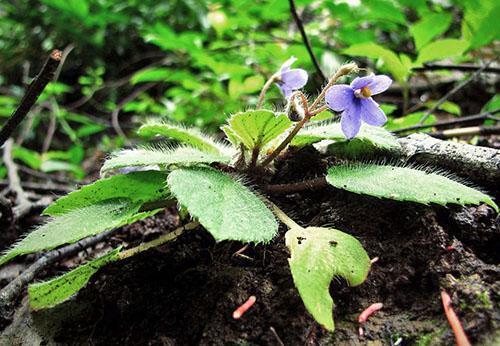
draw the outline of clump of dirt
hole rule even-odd
[[[441,288],[452,296],[455,307],[472,342],[484,345],[493,344],[500,317],[498,306],[500,300],[498,256],[494,249],[500,238],[497,215],[487,206],[460,208],[429,207],[411,203],[403,203],[362,196],[331,188],[318,191],[282,196],[273,199],[300,224],[311,226],[328,226],[350,233],[359,239],[371,257],[379,257],[363,285],[349,289],[341,279],[334,279],[330,289],[336,305],[335,310],[336,331],[332,335],[317,325],[305,309],[292,281],[288,266],[288,252],[284,244],[284,227],[280,231],[280,235],[269,244],[249,247],[244,253],[247,257],[233,255],[243,245],[235,242],[215,243],[209,234],[202,229],[188,232],[173,242],[102,269],[75,298],[53,309],[18,315],[18,321],[4,331],[3,339],[16,343],[29,324],[41,341],[65,344],[83,344],[220,345],[278,345],[281,340],[284,344],[391,345],[401,339],[404,345],[453,345],[454,339],[443,312],[440,297]],[[136,235],[135,242],[141,240],[139,234],[161,232],[176,225],[171,212],[150,219],[147,224],[129,226],[125,231]],[[382,302],[385,306],[364,324],[364,337],[358,335],[357,315],[374,302]],[[258,297],[255,305],[239,320],[232,319],[232,312],[251,295]],[[284,181],[298,179],[304,168],[290,160],[286,165],[294,177],[282,175]],[[322,172],[307,172],[311,177]]]

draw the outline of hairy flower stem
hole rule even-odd
[[[272,153],[266,157],[262,163],[262,167],[264,167],[273,161],[288,145],[304,125],[306,123],[310,120],[311,115],[307,112],[306,113],[303,119],[299,121],[296,125],[288,135]]]
[[[317,114],[316,108],[319,104],[324,98],[329,88],[337,82],[340,78],[353,72],[359,71],[358,65],[354,63],[350,63],[341,66],[336,73],[332,76],[327,84],[318,96],[313,102],[310,108],[312,113]]]
[[[295,228],[303,228],[294,221],[284,212],[277,206],[273,203],[271,201],[267,200],[267,201],[271,207],[271,208],[278,219],[290,229]]]
[[[193,230],[199,226],[199,222],[193,221],[183,226],[179,227],[173,231],[168,233],[148,242],[141,244],[138,246],[119,253],[119,258],[122,260],[133,256],[137,254],[158,246],[175,239],[188,230]]]
[[[264,167],[270,163],[283,151],[302,128],[310,119],[313,116],[319,113],[323,108],[321,107],[315,109],[318,105],[324,98],[327,90],[334,84],[343,76],[359,70],[358,66],[354,63],[350,63],[342,66],[339,69],[331,78],[328,83],[318,96],[311,106],[304,110],[305,114],[304,118],[296,124],[296,125],[288,135],[272,153],[266,157],[262,163],[262,167]]]
[[[277,75],[275,74],[273,74],[267,81],[263,87],[260,93],[256,106],[257,109],[261,108],[263,104],[265,96],[268,90],[271,86],[273,82],[275,82]]]

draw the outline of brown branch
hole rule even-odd
[[[496,117],[494,117],[495,114],[500,113],[500,108],[490,112],[486,112],[472,115],[461,117],[451,120],[444,121],[438,122],[431,124],[425,124],[415,125],[404,128],[399,129],[392,131],[395,134],[406,132],[435,127],[442,127],[460,124],[474,121],[490,119],[498,121],[499,119]]]
[[[500,134],[500,125],[498,126],[476,126],[461,128],[451,129],[440,131],[432,132],[428,134],[431,136],[437,138],[444,139],[456,137],[470,136],[479,135],[491,135]]]
[[[98,243],[116,231],[117,229],[101,233],[95,236],[83,239],[76,243],[48,252],[41,257],[0,291],[0,316],[6,320],[11,314],[15,303],[15,299],[19,296],[24,286],[33,280],[37,275],[40,272],[47,267],[63,258],[74,255],[83,250]]]
[[[314,178],[316,179],[307,180],[302,182],[285,184],[265,185],[264,189],[267,193],[274,194],[282,194],[299,192],[307,190],[315,190],[327,187],[329,185],[327,182],[325,177]]]
[[[295,0],[289,0],[290,11],[299,30],[303,40],[304,44],[315,67],[315,68],[322,79],[323,84],[327,79],[323,72],[317,59],[312,49],[312,47],[304,28],[302,21],[299,16],[296,9]]]
[[[62,55],[61,51],[55,50],[51,52],[49,57],[43,66],[39,74],[34,79],[28,88],[18,107],[4,125],[0,131],[0,146],[2,146],[12,134],[25,117],[47,85],[53,77],[61,59]]]
[[[476,71],[481,68],[481,66],[465,64],[452,65],[442,64],[424,64],[424,67],[413,68],[413,71],[422,72],[427,71],[450,70],[460,71],[465,72],[472,71]],[[483,73],[493,73],[500,74],[500,68],[496,67],[488,67],[482,70]]]

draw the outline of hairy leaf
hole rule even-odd
[[[238,113],[232,116],[228,121],[228,126],[222,128],[233,144],[239,143],[243,143],[246,148],[251,150],[256,147],[261,148],[279,136],[289,128],[293,122],[283,113],[276,114],[268,110],[262,109],[260,110],[255,110]]]
[[[167,173],[156,171],[143,171],[141,172],[134,172],[127,174],[116,175],[109,178],[101,179],[91,184],[84,186],[80,189],[58,199],[44,210],[44,215],[55,216],[61,215],[73,210],[95,204],[101,201],[114,198],[126,198],[135,203],[140,202],[145,203],[168,198],[169,195],[166,186]]]
[[[162,169],[170,169],[173,167],[178,167],[203,164],[210,164],[216,162],[229,162],[231,158],[225,155],[206,152],[201,151],[197,149],[188,147],[179,147],[174,149],[158,148],[144,148],[127,150],[123,150],[115,154],[104,163],[101,169],[101,174],[110,171],[128,167],[145,167],[158,166]]]
[[[357,239],[343,232],[333,229],[314,227],[307,228],[292,228],[285,234],[286,244],[290,251],[289,263],[294,282],[307,309],[319,323],[330,331],[334,331],[334,323],[332,315],[332,311],[334,304],[329,292],[330,281],[336,276],[341,276],[353,287],[364,282],[370,269],[370,260],[367,254]]]
[[[455,204],[461,205],[486,203],[498,211],[498,207],[488,195],[441,175],[410,168],[371,164],[345,164],[329,168],[326,179],[328,183],[338,188],[347,190],[356,193],[403,201],[410,201],[425,204],[435,203],[440,205]]]
[[[300,131],[293,139],[291,145],[294,146],[300,147],[313,144],[323,140],[333,140],[337,142],[343,142],[348,141],[342,131],[340,124],[336,122],[334,123],[328,123],[316,126],[309,126]],[[371,126],[363,124],[355,139],[366,142],[374,147],[387,150],[399,148],[399,144],[394,136],[386,130],[380,127]]]
[[[128,199],[110,199],[80,208],[72,210],[47,222],[30,233],[26,237],[16,244],[0,258],[0,266],[15,257],[20,255],[38,252],[44,250],[51,250],[61,245],[74,243],[86,237],[95,235],[107,230],[119,227],[130,222],[130,220],[136,220],[135,216],[142,203],[133,202]]]
[[[204,134],[195,128],[189,128],[168,123],[151,123],[141,126],[138,131],[138,134],[145,137],[151,137],[156,135],[160,135],[173,140],[181,142],[205,152],[215,154],[228,154],[229,148],[209,136]]]
[[[190,214],[198,219],[201,224],[212,234],[217,241],[228,240],[237,240],[247,242],[268,242],[274,237],[278,229],[278,225],[272,213],[263,202],[246,187],[222,172],[209,168],[198,167],[196,168],[183,168],[173,171],[169,176],[167,180],[172,193],[182,206],[186,207]]]
[[[109,263],[119,259],[120,247],[101,257],[95,259],[68,272],[62,275],[47,281],[29,285],[28,290],[31,308],[37,310],[53,307],[65,301],[82,289],[96,272],[102,267]]]

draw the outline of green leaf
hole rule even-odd
[[[498,207],[488,195],[438,174],[410,168],[371,164],[363,164],[345,164],[329,168],[326,178],[329,184],[335,187],[356,193],[402,201],[409,201],[428,205],[432,203],[441,205],[454,204],[462,205],[486,203],[498,211]]]
[[[261,109],[237,113],[228,120],[228,127],[222,128],[226,135],[233,140],[244,144],[247,149],[251,150],[256,147],[261,148],[286,131],[292,124],[291,120],[283,113],[276,114],[270,110]]]
[[[116,153],[104,163],[101,169],[101,174],[110,171],[128,167],[142,167],[159,166],[160,168],[169,170],[176,167],[206,164],[210,164],[216,162],[221,162],[226,163],[230,161],[231,157],[220,154],[205,152],[189,147],[178,147],[174,149],[162,148],[154,148],[146,148],[127,150],[123,150]]]
[[[340,123],[335,122],[333,123],[328,123],[317,126],[312,125],[301,130],[293,139],[291,145],[294,146],[300,147],[313,144],[323,140],[333,140],[337,142],[348,142],[348,141],[342,131]],[[399,144],[394,136],[389,132],[383,128],[362,124],[360,131],[355,139],[360,140],[370,145],[375,148],[386,150],[396,149],[399,148]]]
[[[445,58],[457,56],[462,55],[468,47],[469,43],[465,40],[453,39],[444,39],[442,40],[435,41],[427,45],[420,50],[415,66],[419,66],[426,62],[445,59]]]
[[[236,77],[231,79],[229,82],[228,89],[229,95],[231,99],[238,99],[239,96],[246,94],[251,94],[256,92],[260,90],[265,82],[264,78],[259,75],[247,77],[244,81],[241,81],[241,78]]]
[[[459,105],[453,102],[449,101],[446,101],[437,107],[437,109],[442,110],[450,114],[453,114],[459,116],[461,115],[461,109]],[[429,101],[424,104],[425,108],[431,109],[436,105],[438,101]]]
[[[102,267],[111,262],[118,260],[121,248],[118,248],[105,255],[95,259],[68,272],[62,275],[47,281],[29,285],[28,289],[28,293],[30,301],[30,307],[35,310],[38,310],[53,307],[65,301],[82,289],[88,282],[93,275]]]
[[[425,112],[416,112],[397,118],[389,117],[387,122],[384,128],[390,131],[394,131],[395,130],[404,128],[418,124],[420,120],[425,114]],[[431,113],[424,122],[425,125],[432,124],[436,122],[436,117]],[[421,130],[424,132],[427,130]],[[430,129],[426,131],[430,131]]]
[[[362,43],[354,45],[342,51],[343,54],[354,56],[362,56],[374,59],[381,59],[383,62],[385,67],[393,76],[398,82],[402,83],[406,83],[407,78],[410,73],[410,70],[406,68],[397,55],[392,51],[372,42],[367,43]]]
[[[166,185],[166,173],[157,171],[142,171],[126,174],[122,174],[99,180],[91,184],[87,185],[60,198],[45,209],[43,213],[53,217],[65,214],[76,209],[89,206],[105,200],[116,198],[124,198],[129,200],[133,203],[143,203],[166,199],[170,196]]]
[[[244,242],[269,242],[276,234],[279,226],[272,213],[258,197],[242,184],[222,172],[209,168],[198,167],[196,168],[183,168],[173,171],[167,179],[169,188],[182,206],[186,207],[191,215],[197,218],[202,225],[212,234],[217,241],[228,240],[236,240]]]
[[[330,283],[334,277],[339,276],[344,277],[351,286],[359,285],[365,281],[370,268],[370,259],[358,240],[350,235],[335,229],[314,227],[306,228],[292,228],[285,234],[286,244],[290,251],[289,263],[294,282],[307,309],[318,322],[330,331],[334,331],[334,323],[332,315],[332,311],[334,304],[329,292]]]
[[[127,199],[110,199],[95,204],[72,210],[47,222],[30,233],[0,258],[0,266],[13,258],[20,255],[38,252],[44,250],[51,250],[61,245],[74,243],[83,238],[95,235],[104,231],[119,227],[129,222],[139,210],[141,203],[135,203]]]
[[[481,112],[491,112],[496,111],[500,109],[500,94],[497,93],[485,104],[481,110]]]
[[[135,84],[143,82],[156,82],[165,81],[171,76],[173,72],[171,69],[159,67],[147,68],[149,69],[140,70],[133,75],[131,79],[131,84]]]
[[[439,35],[444,33],[449,27],[452,21],[452,15],[448,13],[429,13],[424,16],[420,21],[411,26],[409,30],[413,37],[415,41],[416,50],[419,51],[423,47],[430,42]]]
[[[176,141],[181,142],[205,152],[216,154],[220,154],[222,153],[229,154],[230,149],[223,144],[218,142],[209,136],[204,134],[195,128],[189,128],[168,123],[149,123],[149,124],[142,125],[138,131],[139,136],[150,137],[160,135]]]

